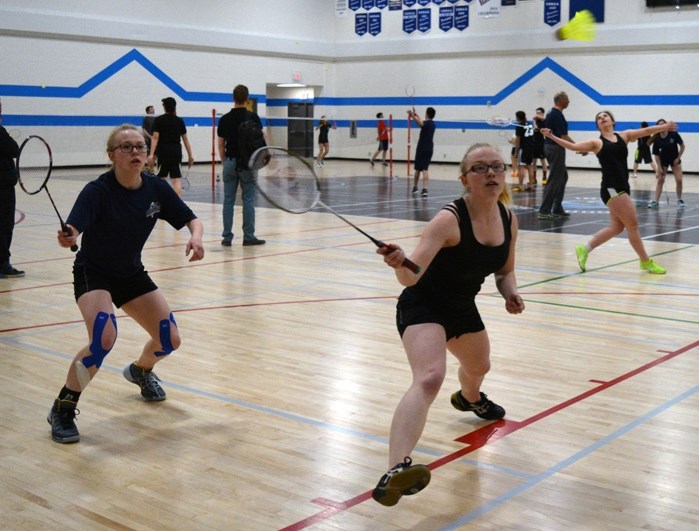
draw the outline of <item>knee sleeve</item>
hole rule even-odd
[[[155,351],[155,356],[159,357],[168,355],[175,350],[172,342],[171,333],[171,326],[177,327],[173,314],[170,313],[169,319],[165,319],[160,322],[159,331],[160,340],[162,351]]]
[[[105,312],[99,312],[96,317],[95,321],[93,325],[92,342],[89,347],[90,355],[83,358],[82,363],[87,368],[94,366],[99,369],[105,357],[111,350],[113,344],[108,348],[102,347],[102,340],[104,329],[111,318],[115,331],[115,336],[117,329],[116,318],[114,314],[108,314]]]

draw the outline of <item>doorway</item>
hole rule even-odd
[[[313,158],[313,120],[314,104],[302,102],[289,102],[287,111],[288,113],[287,144],[289,150],[296,153],[300,156],[309,158]]]

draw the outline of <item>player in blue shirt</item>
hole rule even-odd
[[[141,260],[142,250],[158,219],[163,219],[177,229],[187,226],[192,235],[184,250],[192,262],[205,257],[202,242],[203,226],[201,222],[166,182],[144,171],[147,155],[147,146],[140,128],[132,125],[123,125],[112,130],[107,143],[107,154],[113,164],[111,170],[85,186],[79,195],[67,220],[72,236],[58,232],[58,242],[63,248],[76,244],[78,235],[82,234],[82,241],[73,266],[74,294],[88,331],[88,344],[81,348],[70,365],[65,385],[54,402],[47,419],[52,427],[52,440],[61,443],[78,442],[79,435],[75,422],[76,406],[81,393],[97,372],[117,339],[117,328],[114,306],[121,309],[145,329],[150,336],[138,360],[126,366],[123,372],[125,379],[140,386],[142,397],[148,401],[164,400],[166,395],[152,370],[155,364],[179,347],[181,340],[173,314],[162,293],[148,275]]]

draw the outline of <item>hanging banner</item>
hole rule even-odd
[[[450,3],[455,4],[459,2],[459,0],[448,0]]]
[[[375,7],[375,0],[362,0],[362,8],[368,11]]]
[[[368,14],[368,31],[370,35],[375,36],[380,35],[382,28],[382,17],[380,12],[374,12]]]
[[[561,19],[561,0],[545,0],[544,7],[544,22],[548,25],[552,27],[560,23]]]
[[[516,6],[516,1],[518,0],[501,0],[501,5],[502,7],[509,6]]]
[[[446,32],[450,30],[454,27],[454,6],[439,7],[439,26],[440,30]]]
[[[434,4],[438,6],[444,3],[447,0],[432,0]]]
[[[361,0],[348,0],[348,5],[349,9],[353,11],[357,11],[361,6]]]
[[[402,0],[388,0],[389,11],[401,10],[402,8]]]
[[[366,13],[359,13],[355,15],[355,33],[360,36],[362,36],[366,34],[368,30],[368,18]]]
[[[406,33],[411,34],[416,31],[417,27],[417,11],[413,9],[403,10],[403,31]]]
[[[569,7],[569,19],[573,18],[577,12],[584,10],[589,10],[593,15],[597,23],[604,23],[605,1],[603,0],[571,0]]]
[[[418,31],[422,33],[426,33],[430,31],[431,27],[431,9],[427,8],[420,8],[417,12],[417,25]]]
[[[429,5],[431,1],[432,0],[417,0],[417,1],[419,5],[424,7]]]
[[[388,0],[376,0],[376,7],[380,10],[385,10],[388,5]]]
[[[403,5],[408,8],[410,8],[414,6],[416,4],[417,0],[403,0]]]
[[[470,6],[466,5],[459,5],[454,7],[454,26],[457,30],[462,31],[469,27],[469,10]]]
[[[477,11],[477,16],[480,18],[488,18],[495,17],[500,15],[501,0],[478,0]]]

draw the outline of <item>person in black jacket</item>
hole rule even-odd
[[[0,101],[0,278],[23,277],[25,273],[14,268],[10,262],[10,248],[12,240],[15,221],[15,213],[16,201],[15,186],[18,181],[14,159],[19,155],[19,146],[2,125],[2,105]]]

